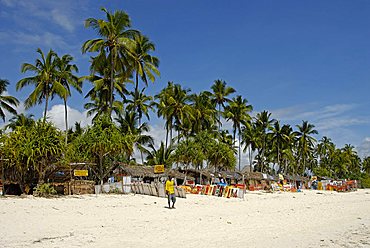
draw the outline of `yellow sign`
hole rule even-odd
[[[88,170],[74,170],[74,176],[88,176]]]
[[[154,168],[154,173],[164,173],[164,165],[155,165]]]

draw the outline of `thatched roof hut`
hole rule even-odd
[[[141,166],[127,165],[123,165],[125,166],[120,166],[119,169],[121,173],[126,175],[129,176],[143,178],[145,177],[150,178],[167,177],[169,176],[174,177],[178,179],[184,179],[186,175],[176,170],[170,169],[165,169],[165,173],[154,173],[154,167],[152,166]],[[186,177],[189,178],[189,176]]]

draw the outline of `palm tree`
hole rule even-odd
[[[192,109],[188,102],[190,102],[189,89],[184,89],[178,84],[174,84],[169,81],[167,87],[162,90],[159,94],[155,96],[160,101],[156,104],[158,111],[158,117],[162,117],[166,119],[166,146],[167,148],[168,134],[170,132],[170,139],[172,143],[172,132],[174,123],[178,133],[178,142],[180,138],[180,133],[184,126],[184,120],[192,118]]]
[[[225,107],[225,102],[229,102],[231,100],[227,98],[227,96],[235,92],[235,91],[236,90],[231,87],[226,86],[226,82],[221,80],[215,80],[213,86],[212,84],[211,88],[213,92],[213,102],[218,105],[218,119],[219,129],[220,131],[221,122],[220,117],[221,119],[221,105],[224,109]]]
[[[233,123],[233,139],[235,142],[236,131],[238,131],[238,138],[239,144],[238,142],[239,152],[239,170],[241,170],[241,143],[240,145],[241,139],[241,125],[245,126],[249,124],[248,122],[251,118],[248,113],[252,111],[253,109],[252,105],[248,105],[248,101],[245,99],[243,99],[241,95],[239,95],[231,101],[229,105],[225,107],[225,115],[227,120],[231,120]]]
[[[260,139],[259,138],[258,132],[256,132],[254,127],[254,123],[248,123],[250,124],[244,126],[242,129],[241,135],[242,139],[241,144],[246,146],[243,148],[243,152],[247,152],[248,149],[248,155],[250,166],[250,170],[252,170],[253,166],[253,154],[259,146]]]
[[[6,90],[9,83],[7,80],[0,79],[0,117],[5,123],[5,115],[4,110],[5,110],[15,115],[18,113],[14,107],[18,106],[19,102],[15,97],[11,96],[7,96],[3,95]]]
[[[164,143],[162,141],[161,144],[159,148],[157,150],[154,146],[154,144],[150,144],[147,146],[151,149],[149,150],[147,149],[143,151],[147,154],[146,160],[146,164],[151,165],[163,165],[167,168],[171,168],[173,159],[174,146],[172,146],[172,144],[166,148]]]
[[[31,115],[26,115],[22,113],[23,114],[18,114],[13,117],[9,120],[9,124],[6,125],[5,128],[6,129],[10,128],[13,132],[17,127],[25,126],[26,127],[30,127],[34,125],[35,121],[33,118],[34,117],[31,113]]]
[[[118,115],[123,109],[123,104],[119,101],[113,98],[112,106],[110,106],[111,89],[110,84],[111,83],[110,76],[110,63],[108,59],[105,55],[104,51],[97,57],[101,57],[98,59],[93,58],[92,63],[90,68],[91,72],[91,75],[82,77],[80,80],[87,80],[93,84],[93,88],[89,90],[85,97],[86,98],[90,98],[92,102],[87,103],[84,107],[89,110],[88,115],[93,115],[91,114],[97,113],[94,118],[103,114],[109,114],[113,111]],[[120,77],[116,77],[114,81],[114,88],[117,93],[125,100],[125,95],[129,93],[127,91],[125,88],[125,83]],[[99,63],[96,61],[99,60]]]
[[[297,172],[303,174],[306,169],[306,163],[309,158],[310,154],[312,154],[312,153],[316,139],[311,136],[311,135],[316,134],[318,134],[317,130],[314,129],[314,125],[309,123],[306,121],[302,121],[302,125],[296,125],[297,129],[299,130],[295,132],[297,137],[297,147],[298,165]]]
[[[190,121],[191,125],[191,129],[193,134],[198,133],[204,130],[210,130],[214,127],[216,116],[216,111],[214,107],[214,105],[211,101],[211,93],[207,91],[204,91],[199,94],[195,94],[191,95],[191,99],[192,103],[191,102],[192,110],[192,115],[194,118]]]
[[[78,77],[73,74],[74,72],[78,72],[78,68],[75,64],[71,64],[73,57],[67,54],[58,59],[57,57],[57,79],[64,87],[65,88],[64,95],[60,95],[64,102],[65,116],[65,143],[67,146],[68,138],[68,118],[67,103],[67,99],[70,95],[71,97],[71,92],[70,88],[72,87],[78,91],[80,93],[82,93],[82,84]]]
[[[54,51],[50,50],[46,56],[39,47],[36,52],[41,56],[41,60],[36,58],[35,65],[25,63],[22,65],[21,72],[24,73],[28,71],[32,72],[36,74],[35,76],[29,77],[24,78],[17,82],[16,89],[19,90],[24,87],[31,84],[35,85],[35,89],[24,102],[26,110],[36,104],[41,104],[45,98],[45,105],[44,114],[43,118],[45,123],[49,99],[53,94],[66,95],[65,91],[66,91],[62,83],[57,80],[58,70],[57,68],[58,64],[57,56]]]
[[[145,36],[139,33],[134,36],[134,43],[132,47],[128,51],[132,61],[132,66],[135,71],[135,92],[139,92],[139,76],[144,83],[147,88],[148,84],[148,79],[153,82],[155,81],[155,75],[160,76],[160,72],[158,70],[159,62],[158,58],[150,55],[150,51],[155,51],[155,45]]]
[[[260,138],[258,156],[259,157],[258,166],[260,170],[260,172],[263,172],[265,168],[264,167],[265,155],[267,143],[267,137],[268,139],[267,132],[270,127],[275,120],[274,119],[270,119],[271,115],[272,114],[267,111],[263,111],[259,113],[258,113],[255,118],[255,128],[257,133],[258,131]]]
[[[124,114],[124,116],[120,115],[114,119],[118,122],[119,128],[122,134],[130,134],[134,136],[135,138],[135,144],[136,148],[140,151],[141,155],[142,164],[144,163],[143,154],[144,146],[147,145],[153,144],[154,142],[153,138],[150,135],[144,134],[149,132],[150,130],[149,125],[145,122],[139,125],[138,124],[138,117],[136,113],[127,111]]]
[[[160,93],[155,96],[155,98],[159,100],[155,104],[155,105],[157,109],[157,113],[158,117],[162,117],[166,120],[165,125],[166,131],[166,135],[165,148],[169,147],[168,146],[168,137],[170,133],[170,140],[172,140],[172,133],[173,121],[174,117],[172,113],[170,113],[170,100],[173,93],[174,86],[173,82],[168,82],[167,86],[163,89],[162,89]]]
[[[283,167],[282,164],[282,154],[284,149],[288,147],[291,142],[290,135],[292,131],[292,129],[290,125],[286,125],[280,126],[280,122],[279,121],[275,121],[272,127],[270,127],[271,133],[268,133],[271,137],[270,141],[276,153],[276,163],[279,167],[278,172],[279,174],[281,172]]]
[[[114,82],[117,75],[115,74],[119,73],[123,75],[123,78],[127,78],[131,74],[128,69],[127,56],[128,45],[129,47],[132,42],[131,38],[138,32],[134,30],[128,29],[131,25],[130,17],[125,12],[120,10],[113,13],[104,8],[100,8],[106,15],[106,20],[101,19],[89,18],[85,20],[85,27],[87,28],[92,27],[102,37],[95,39],[89,40],[84,43],[82,47],[82,53],[91,52],[100,52],[100,54],[105,53],[109,55],[107,56],[110,61],[110,90],[109,113],[111,113],[113,105],[113,100]],[[99,56],[96,59],[98,60]]]
[[[138,115],[138,119],[139,123],[138,123],[140,126],[143,115],[145,115],[149,121],[150,117],[149,116],[149,110],[153,109],[154,105],[152,96],[145,95],[144,92],[145,88],[144,87],[141,91],[129,92],[132,97],[132,99],[125,100],[127,104],[128,102],[127,109],[129,111],[133,111],[137,113]]]

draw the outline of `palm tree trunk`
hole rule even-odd
[[[5,196],[5,171],[3,159],[1,158],[0,162],[2,169],[1,179],[2,185],[2,196]]]
[[[221,115],[221,105],[219,104],[218,119],[218,129],[220,133],[221,121],[220,122]]]
[[[239,172],[241,169],[241,153],[240,138],[240,131],[239,129],[238,136],[238,141],[239,155]]]
[[[65,144],[67,147],[68,139],[68,116],[67,118],[68,113],[67,108],[67,103],[65,98],[64,100],[65,116]]]
[[[167,150],[168,146],[168,141],[169,129],[167,124],[166,126],[166,139],[165,150]]]
[[[110,90],[110,97],[109,110],[109,114],[110,116],[112,112],[113,100],[113,96],[114,80],[114,60],[115,54],[115,50],[114,47],[111,51],[111,76],[110,81],[111,79]]]
[[[47,91],[45,103],[44,115],[43,122],[47,121],[46,120],[46,115],[48,107],[48,102],[49,96]]]
[[[135,92],[136,94],[138,91],[138,82],[139,84],[138,79],[138,71],[136,71],[136,79]],[[135,100],[136,100],[136,99],[135,98]]]

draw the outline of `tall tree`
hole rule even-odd
[[[110,62],[110,87],[109,114],[111,114],[113,106],[114,82],[117,74],[121,74],[123,78],[128,78],[130,74],[127,58],[128,44],[132,43],[132,38],[134,34],[138,33],[137,31],[129,29],[131,26],[131,22],[129,16],[123,10],[115,11],[114,13],[110,12],[105,8],[100,8],[106,15],[106,20],[101,19],[89,18],[85,20],[85,27],[88,28],[90,27],[97,31],[98,35],[102,37],[100,38],[89,40],[84,43],[82,47],[82,53],[91,52],[100,52],[100,54],[106,54]],[[96,56],[95,60],[99,60],[100,56]]]
[[[46,56],[39,47],[36,52],[40,55],[41,59],[36,59],[35,65],[27,63],[23,63],[21,70],[22,73],[29,71],[35,74],[34,76],[24,78],[17,82],[16,89],[19,90],[28,85],[33,85],[36,87],[33,91],[24,102],[26,110],[36,104],[41,104],[44,99],[45,101],[45,106],[43,119],[46,120],[46,115],[48,107],[49,99],[53,94],[65,95],[65,89],[61,82],[57,80],[58,71],[57,66],[58,66],[58,62],[56,53],[51,49]]]
[[[64,104],[65,116],[65,143],[67,146],[68,138],[68,117],[67,100],[71,95],[71,86],[75,89],[80,93],[82,93],[82,81],[80,81],[78,77],[73,73],[78,72],[78,68],[75,64],[71,64],[73,57],[70,55],[66,54],[61,57],[62,58],[57,57],[57,81],[63,85],[65,89],[65,90],[62,95],[58,95],[63,99]]]
[[[155,50],[155,45],[145,36],[139,33],[134,35],[134,42],[130,48],[129,48],[128,52],[132,61],[132,66],[135,73],[135,92],[139,92],[139,76],[144,83],[147,88],[148,84],[148,79],[153,82],[155,81],[155,76],[160,76],[160,73],[158,69],[159,63],[159,59],[156,57],[151,55],[150,53]]]
[[[150,130],[150,128],[148,124],[144,122],[145,123],[142,123],[138,124],[138,118],[139,120],[137,113],[128,111],[126,111],[123,116],[119,115],[115,120],[118,122],[119,128],[122,134],[128,134],[132,135],[135,139],[135,144],[136,148],[140,151],[142,164],[144,164],[143,154],[144,148],[144,146],[154,144],[154,140],[151,136],[147,134]]]
[[[153,98],[152,96],[149,96],[144,93],[145,88],[143,88],[140,92],[138,91],[130,92],[132,99],[127,99],[126,101],[127,105],[127,109],[128,111],[132,111],[137,113],[138,120],[139,122],[138,124],[140,127],[142,119],[143,115],[145,115],[149,121],[150,119],[149,114],[149,110],[153,109],[154,105]]]
[[[4,110],[5,110],[15,115],[17,114],[15,107],[18,106],[19,102],[16,98],[12,96],[4,95],[7,89],[7,87],[9,84],[10,83],[6,80],[0,79],[0,117],[5,123],[5,114]]]
[[[220,131],[221,123],[221,105],[224,109],[225,107],[225,103],[230,101],[230,99],[226,97],[235,92],[235,89],[231,88],[233,87],[226,86],[226,82],[221,80],[215,80],[213,86],[212,84],[211,88],[213,92],[213,102],[217,104],[218,106],[218,119],[219,129]]]
[[[258,132],[260,139],[258,153],[259,160],[258,161],[258,169],[262,172],[264,171],[265,167],[265,159],[267,142],[268,134],[267,136],[268,131],[275,119],[271,119],[271,115],[272,114],[267,111],[263,111],[259,113],[258,112],[255,118],[255,128],[256,132]]]
[[[303,174],[305,172],[306,168],[306,164],[310,156],[312,153],[315,145],[316,139],[311,135],[318,134],[317,130],[314,129],[314,125],[309,123],[306,121],[302,121],[302,125],[296,125],[296,126],[299,130],[295,132],[297,137],[297,149],[298,163],[298,167],[296,172]]]
[[[233,123],[233,138],[235,141],[236,135],[236,130],[238,133],[238,142],[239,154],[238,152],[239,158],[239,170],[241,170],[241,128],[242,124],[244,126],[249,124],[248,122],[251,118],[249,114],[247,114],[253,110],[253,109],[252,105],[249,105],[247,100],[243,99],[241,95],[238,95],[238,96],[232,99],[232,100],[227,107],[226,105],[225,112],[225,116],[227,120],[231,120]]]

